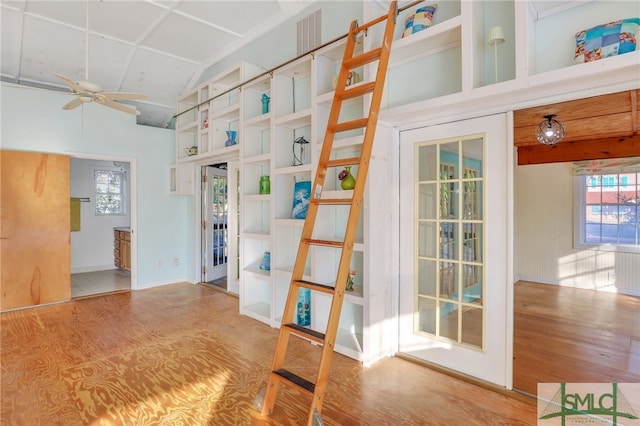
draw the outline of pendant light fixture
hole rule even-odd
[[[547,145],[554,145],[562,140],[565,135],[565,128],[561,122],[555,119],[556,115],[552,114],[550,115],[545,115],[544,120],[540,123],[536,132],[537,140],[541,143]]]

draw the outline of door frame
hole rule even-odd
[[[221,163],[227,163],[227,172],[228,186],[238,188],[238,183],[235,178],[235,171],[240,168],[240,164],[237,150],[234,155],[221,155],[213,156],[209,158],[194,162],[193,174],[194,184],[194,224],[193,226],[194,246],[193,278],[195,283],[201,282],[203,261],[202,250],[202,191],[203,187],[201,177],[201,171],[202,167]],[[239,283],[236,279],[232,282],[230,277],[237,276],[235,257],[233,262],[229,260],[238,253],[239,248],[235,242],[230,240],[228,245],[227,274],[227,292],[235,294],[239,294]],[[229,202],[228,223],[228,232],[231,236],[232,232],[238,233],[239,225],[236,220],[235,208],[236,204],[236,190],[232,191],[228,191]]]
[[[130,202],[128,206],[130,214],[131,240],[130,267],[130,286],[131,290],[138,290],[137,267],[137,212],[137,167],[136,158],[132,157],[108,155],[74,152],[68,152],[64,154],[69,156],[70,160],[77,159],[89,160],[118,161],[130,163],[130,175],[128,179],[129,183],[128,187],[130,198]]]
[[[403,172],[401,160],[403,149],[413,149],[415,141],[403,137],[402,133],[427,129],[429,135],[424,141],[445,139],[451,137],[463,137],[468,134],[476,134],[490,131],[486,127],[482,128],[482,123],[479,128],[477,124],[490,117],[504,116],[499,131],[504,133],[500,146],[487,139],[485,149],[485,161],[490,158],[502,162],[504,170],[499,174],[504,181],[503,185],[505,201],[505,209],[501,215],[505,221],[500,237],[504,245],[503,255],[504,261],[495,274],[500,276],[504,286],[504,332],[504,337],[500,338],[499,345],[503,347],[501,358],[504,364],[504,371],[493,378],[477,376],[462,368],[454,370],[464,374],[471,375],[485,381],[503,386],[507,389],[512,389],[513,375],[513,309],[514,257],[513,253],[514,239],[514,172],[515,150],[513,143],[513,112],[508,112],[484,117],[466,118],[462,121],[443,123],[426,124],[419,126],[414,125],[400,130],[399,135],[399,149],[398,153],[400,192],[412,191],[412,188],[402,188],[403,183],[400,177]],[[400,257],[398,271],[398,326],[402,326],[402,312],[400,308],[400,303],[402,290],[400,286],[406,263]],[[398,216],[401,221],[412,220],[398,207]],[[485,176],[485,187],[488,191],[489,185],[497,177]],[[485,202],[488,208],[491,201],[490,195],[487,191]],[[489,236],[492,227],[488,225],[485,231],[485,239]],[[472,124],[470,129],[457,130],[465,124]],[[397,242],[400,256],[401,239],[400,237]],[[403,353],[400,349],[402,345],[398,338],[398,352]],[[492,188],[501,188],[501,186],[492,185]],[[451,370],[451,365],[442,365]],[[495,159],[494,155],[496,151],[499,158]],[[490,323],[486,322],[485,327],[490,327]],[[409,352],[408,356],[416,357]],[[399,338],[401,333],[399,328],[398,332]],[[490,216],[488,212],[485,220]],[[403,204],[401,198],[399,205]],[[489,285],[490,275],[487,279]],[[497,306],[491,306],[493,310]],[[491,344],[488,340],[486,345]]]
[[[229,255],[223,265],[212,267],[213,255],[213,251],[212,246],[214,238],[214,224],[209,220],[212,216],[211,182],[208,178],[216,176],[220,177],[224,176],[227,188],[227,206],[225,228],[227,233],[225,248],[228,254],[230,251],[229,244],[230,242],[228,225],[229,205],[229,199],[228,195],[229,189],[228,169],[217,168],[212,165],[201,166],[201,177],[207,176],[207,185],[203,184],[203,188],[207,187],[207,191],[202,191],[201,196],[205,201],[206,205],[202,205],[205,211],[202,215],[206,217],[207,223],[206,229],[200,228],[205,237],[202,237],[203,244],[201,250],[202,261],[206,266],[205,272],[201,272],[201,281],[208,282],[227,276],[229,269]],[[224,270],[224,274],[215,278],[209,277],[209,275],[217,275],[212,272]],[[228,163],[222,163],[228,167]]]

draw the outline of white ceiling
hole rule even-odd
[[[138,124],[165,128],[175,112],[176,101],[181,93],[195,84],[204,70],[233,51],[284,21],[308,5],[311,0],[241,0],[229,1],[207,0],[89,0],[89,40],[88,71],[89,81],[100,85],[103,91],[141,92],[149,97],[144,101],[122,101],[136,106],[140,113],[137,118]],[[69,90],[54,74],[61,74],[77,81],[85,79],[86,2],[81,0],[69,1],[0,0],[1,26],[1,76],[3,81],[63,91]]]

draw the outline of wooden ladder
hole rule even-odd
[[[361,26],[354,20],[350,26],[323,144],[314,181],[312,193],[292,274],[292,278],[282,318],[282,322],[267,386],[256,398],[255,405],[260,408],[263,416],[272,412],[280,382],[313,397],[308,422],[309,426],[323,424],[320,414],[329,377],[329,373],[338,327],[358,222],[362,206],[363,196],[387,69],[398,9],[395,0],[390,5],[388,13]],[[315,384],[283,368],[290,334],[322,345],[322,351]],[[325,334],[293,323],[299,292],[302,288],[333,295]],[[304,281],[303,276],[309,250],[312,245],[342,249],[334,286]],[[320,205],[350,205],[343,241],[330,241],[313,238],[313,232]],[[352,198],[323,199],[322,193],[328,168],[358,165]],[[365,128],[360,157],[330,159],[336,133]],[[372,92],[368,116],[354,120],[338,123],[343,101],[364,96]],[[387,21],[381,47],[353,56],[358,34],[364,35],[369,27]],[[375,80],[346,87],[350,71],[378,60],[378,67]]]

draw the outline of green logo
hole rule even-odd
[[[566,425],[568,420],[571,424],[604,424],[616,426],[623,426],[619,419],[635,420],[639,419],[632,405],[621,391],[617,383],[607,384],[579,383],[571,384],[561,383],[557,389],[558,384],[539,384],[538,391],[539,420],[549,420],[553,419],[560,420],[562,426]],[[640,387],[640,384],[626,384],[635,388],[631,388],[634,398]],[[543,397],[546,389],[546,395],[553,393],[553,397],[545,400]],[[551,423],[539,421],[538,425],[545,425]],[[554,387],[551,389],[543,387],[549,385]],[[542,406],[541,402],[547,404]]]

